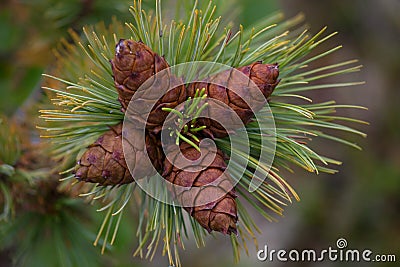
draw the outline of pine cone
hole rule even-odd
[[[202,157],[200,158],[200,152],[190,145],[186,143],[181,143],[179,152],[175,149],[168,153],[170,159],[174,162],[172,163],[166,159],[164,163],[164,168],[163,175],[165,179],[175,185],[182,186],[169,188],[176,198],[197,222],[209,232],[213,230],[227,234],[236,233],[237,212],[237,208],[235,200],[236,196],[231,177],[226,173],[224,173],[226,166],[223,153],[219,148],[215,151],[202,148]],[[186,164],[182,163],[182,158],[178,157],[180,151],[187,160],[199,160],[199,164]]]
[[[163,155],[160,151],[158,145],[155,145],[156,140],[154,136],[148,133],[144,138],[143,134],[134,129],[129,130],[127,141],[123,149],[122,134],[122,123],[115,126],[98,138],[96,142],[88,147],[79,161],[75,173],[75,177],[86,182],[98,183],[103,186],[110,185],[124,184],[133,182],[135,178],[139,179],[154,175],[154,169],[160,170],[163,159]],[[133,175],[129,171],[123,150],[126,152],[129,157],[129,163],[133,169]],[[146,156],[144,150],[147,149],[147,153],[151,160],[151,162],[144,160]],[[151,166],[152,161],[154,168]]]
[[[244,125],[250,122],[254,112],[258,111],[264,107],[267,100],[278,83],[279,69],[277,64],[263,64],[260,62],[256,62],[250,65],[236,69],[245,75],[242,75],[238,72],[227,70],[217,74],[203,82],[190,84],[187,88],[188,96],[193,97],[197,89],[205,88],[208,98],[214,99],[223,103],[228,106],[237,114]],[[205,125],[207,130],[205,131],[209,136],[221,138],[227,136],[229,131],[233,131],[238,128],[241,123],[235,122],[231,111],[220,105],[210,105],[207,110],[208,114],[208,118],[200,118],[197,123],[199,125]],[[219,122],[220,122],[229,128],[225,130]],[[261,91],[262,95],[257,92]],[[247,102],[252,108],[251,110]],[[239,93],[238,95],[234,91]]]
[[[111,60],[112,69],[116,88],[119,94],[119,100],[122,106],[122,109],[125,113],[133,96],[142,85],[142,89],[135,98],[140,100],[132,111],[132,115],[137,120],[147,122],[146,127],[153,132],[158,132],[162,124],[169,113],[161,110],[163,107],[174,108],[187,99],[186,94],[186,90],[183,84],[182,80],[171,75],[167,69],[162,75],[157,76],[157,80],[154,80],[155,74],[169,67],[164,58],[155,53],[148,47],[142,43],[131,40],[127,40],[121,39],[116,46],[115,58]],[[174,88],[164,94],[160,93],[169,88]],[[151,111],[147,108],[154,106]],[[150,117],[145,118],[148,113]]]
[[[168,63],[161,57],[152,51],[151,49],[141,42],[136,42],[132,40],[128,40],[120,39],[116,46],[116,50],[115,57],[110,61],[111,63],[115,85],[119,95],[119,100],[122,106],[123,110],[126,110],[133,95],[144,82],[158,72],[169,67]]]

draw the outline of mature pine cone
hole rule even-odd
[[[169,113],[161,110],[163,107],[174,108],[187,99],[186,90],[181,80],[169,74],[168,69],[161,75],[153,76],[169,66],[165,59],[154,52],[148,47],[142,43],[131,40],[127,40],[121,39],[116,46],[116,51],[115,56],[111,61],[115,85],[119,95],[119,100],[122,106],[122,109],[125,113],[134,94],[138,92],[135,99],[140,99],[132,110],[132,116],[140,120],[147,122],[146,127],[151,131],[158,132],[162,124]],[[161,93],[168,88],[173,88],[166,93]],[[142,90],[137,90],[143,85]],[[157,77],[156,83],[153,79]],[[150,112],[149,107],[153,107]],[[148,113],[149,117],[145,119]]]
[[[119,95],[119,100],[122,106],[123,110],[126,110],[132,97],[142,84],[156,73],[164,69],[169,67],[168,63],[161,57],[155,53],[147,46],[141,42],[137,42],[130,40],[121,39],[117,44],[115,56],[111,61],[110,59],[115,85]]]
[[[180,143],[180,151],[176,149],[168,152],[168,156],[173,162],[165,159],[163,175],[165,179],[173,184],[182,187],[178,187],[171,186],[170,190],[187,212],[203,227],[210,232],[213,230],[227,234],[236,233],[237,212],[237,208],[235,200],[236,196],[231,177],[226,173],[224,173],[226,166],[222,150],[205,149],[202,146],[202,154],[200,159],[200,152],[190,145],[186,143]],[[182,163],[182,158],[177,155],[183,155],[190,163]],[[191,164],[190,161],[197,160],[195,164]]]
[[[269,97],[278,83],[279,69],[277,64],[263,64],[260,62],[256,62],[250,65],[238,68],[236,69],[241,72],[229,70],[224,71],[213,76],[202,82],[189,84],[187,88],[188,95],[193,97],[197,89],[205,88],[208,98],[219,101],[226,105],[225,108],[219,104],[209,106],[207,116],[210,118],[200,118],[196,124],[200,125],[208,126],[206,131],[210,136],[221,138],[227,136],[228,132],[236,130],[241,123],[235,122],[231,111],[227,109],[227,105],[238,115],[241,121],[245,125],[250,122],[255,112],[263,108]],[[226,125],[229,129],[224,129],[219,122]],[[251,110],[247,102],[252,108]]]
[[[105,186],[110,185],[124,184],[133,182],[134,178],[139,179],[154,175],[154,168],[160,171],[163,159],[163,155],[159,149],[159,145],[154,145],[156,141],[154,135],[148,134],[144,137],[142,133],[135,129],[129,129],[128,138],[125,143],[125,147],[123,149],[122,132],[122,123],[115,126],[98,138],[96,142],[89,146],[78,162],[75,172],[75,176],[80,180],[87,182],[98,183]],[[127,166],[127,160],[125,159],[124,150],[129,156],[129,163],[133,170],[132,175]],[[146,156],[144,149],[147,149],[147,153],[152,161],[145,161]],[[154,167],[152,167],[151,162],[153,163]]]

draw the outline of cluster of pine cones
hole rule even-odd
[[[237,68],[247,79],[238,81],[230,74],[232,70],[226,70],[203,82],[183,83],[170,90],[159,99],[155,100],[154,105],[146,121],[146,133],[144,137],[139,130],[133,128],[128,130],[127,136],[122,137],[122,122],[115,126],[98,138],[96,142],[89,146],[79,161],[75,170],[75,176],[80,180],[87,182],[97,183],[104,186],[131,183],[136,179],[149,178],[154,175],[154,170],[158,171],[165,179],[173,184],[188,188],[197,188],[196,194],[188,196],[186,191],[176,193],[175,197],[196,220],[200,225],[210,232],[213,230],[227,234],[236,233],[237,214],[236,195],[231,176],[225,172],[226,164],[226,157],[221,150],[216,149],[212,162],[207,165],[204,159],[198,162],[199,171],[188,170],[190,166],[178,167],[174,159],[178,160],[179,153],[189,160],[198,160],[201,154],[196,148],[185,142],[180,143],[180,151],[173,150],[166,156],[161,146],[160,130],[169,113],[162,109],[166,107],[173,109],[188,99],[194,97],[197,89],[205,88],[207,99],[213,99],[222,102],[237,114],[244,125],[250,122],[255,112],[262,108],[278,83],[279,68],[277,64],[262,64],[262,62],[256,62],[250,65]],[[169,66],[165,59],[154,52],[142,42],[121,39],[116,46],[115,57],[110,61],[116,89],[118,93],[123,112],[128,111],[128,106],[132,98],[144,82]],[[207,138],[221,138],[227,136],[228,132],[217,120],[213,120],[213,115],[211,110],[210,116],[197,120],[197,124],[206,126],[206,130],[199,132],[199,139]],[[259,89],[264,97],[262,101],[255,101],[250,109],[248,103],[228,88],[233,88],[242,95],[248,96],[247,102]],[[133,172],[129,171],[123,151],[123,137],[129,145],[125,148],[125,153],[129,153],[129,164],[134,164]],[[224,81],[225,86],[212,83],[213,80]],[[150,160],[143,160],[148,156]],[[257,86],[248,86],[253,83]],[[219,196],[216,200],[215,193]]]

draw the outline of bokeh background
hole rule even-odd
[[[376,253],[397,255],[397,265],[400,260],[400,47],[400,0],[355,0],[351,1],[337,0],[270,0],[266,1],[250,0],[231,2],[239,12],[235,20],[246,26],[281,9],[288,18],[302,12],[312,33],[327,25],[329,31],[339,31],[338,35],[328,42],[324,48],[343,43],[343,49],[326,58],[319,64],[327,64],[348,59],[358,59],[364,67],[360,73],[352,74],[351,80],[366,81],[365,85],[348,88],[335,89],[313,92],[312,96],[316,101],[334,99],[343,104],[355,104],[368,107],[368,111],[345,110],[344,114],[367,121],[371,124],[358,127],[369,136],[359,141],[364,151],[359,151],[327,142],[317,143],[318,150],[344,162],[336,175],[320,175],[308,174],[301,171],[287,176],[302,200],[287,207],[284,216],[276,222],[266,222],[260,216],[257,220],[263,233],[258,236],[260,247],[266,244],[272,249],[299,249],[314,248],[318,250],[334,246],[338,237],[346,238],[350,248],[370,249]],[[55,63],[52,51],[61,38],[66,36],[69,28],[80,31],[81,26],[103,20],[107,23],[114,14],[122,21],[131,20],[128,8],[130,1],[78,0],[34,0],[30,1],[4,0],[0,4],[0,112],[10,117],[21,116],[21,110],[40,99],[41,74],[50,68]],[[158,257],[151,262],[131,257],[135,242],[130,217],[125,217],[115,247],[103,257],[98,252],[92,266],[167,266],[166,257]],[[182,252],[184,266],[231,266],[233,261],[230,242],[219,236],[215,239],[210,238],[206,247],[198,249],[186,242],[186,251]],[[259,263],[256,258],[256,250],[250,246],[249,256],[243,256],[239,266],[286,266],[281,263]],[[305,263],[292,266],[399,266],[394,264],[329,263],[325,262],[316,264]],[[9,266],[10,251],[0,253],[0,266]],[[334,77],[348,81],[349,77]],[[47,257],[54,257],[50,251]]]

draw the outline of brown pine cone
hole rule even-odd
[[[227,234],[236,233],[236,224],[238,219],[237,212],[237,206],[235,200],[236,196],[231,177],[226,173],[224,173],[226,166],[222,150],[205,149],[202,147],[202,154],[192,146],[183,142],[180,146],[180,152],[177,148],[168,153],[169,158],[174,162],[172,163],[167,159],[165,159],[163,175],[166,180],[181,187],[171,186],[170,190],[174,196],[189,214],[203,227],[210,232],[213,230]],[[189,163],[182,163],[188,159]],[[190,162],[197,160],[195,164]],[[186,159],[178,156],[183,155]]]
[[[115,126],[98,138],[96,142],[89,146],[78,162],[75,172],[75,177],[86,182],[98,183],[103,186],[110,185],[124,184],[133,182],[134,178],[139,179],[154,175],[154,168],[160,171],[163,159],[163,155],[159,149],[159,145],[155,145],[156,140],[154,136],[148,133],[144,138],[143,134],[134,129],[130,129],[123,149],[122,132],[122,123]],[[147,149],[147,153],[152,161],[145,161],[146,157],[144,149]],[[128,161],[134,172],[131,174],[127,166]],[[124,150],[129,157],[129,159],[125,159]],[[154,165],[153,169],[151,162]]]
[[[115,57],[110,61],[112,68],[114,82],[119,95],[119,100],[122,106],[123,110],[126,110],[132,97],[142,84],[156,73],[164,69],[169,67],[168,63],[161,57],[155,53],[147,46],[141,42],[137,42],[130,40],[120,39],[116,46],[116,50]]]
[[[237,129],[241,123],[235,122],[232,114],[232,110],[238,115],[241,121],[245,125],[250,122],[254,112],[261,110],[265,105],[268,98],[272,93],[278,83],[279,69],[277,64],[263,64],[260,62],[256,62],[250,65],[238,68],[236,69],[245,75],[242,75],[238,72],[227,70],[217,74],[203,82],[189,84],[187,91],[188,96],[193,97],[197,89],[206,88],[205,92],[209,98],[219,101],[231,108],[231,111],[224,107],[217,104],[209,106],[207,110],[209,118],[200,118],[197,123],[199,125],[205,125],[207,130],[205,132],[212,137],[216,137],[221,138],[227,136],[229,132]],[[220,122],[229,128],[225,130],[219,122]],[[252,108],[251,110],[247,102]]]
[[[122,109],[125,113],[133,96],[143,84],[142,89],[135,98],[140,100],[134,108],[131,115],[135,116],[138,121],[147,121],[147,129],[154,132],[158,132],[162,124],[169,113],[161,110],[163,107],[174,108],[187,99],[186,94],[186,90],[181,80],[175,77],[171,76],[167,70],[162,75],[154,76],[156,74],[169,67],[164,58],[155,53],[148,47],[142,43],[131,40],[127,40],[121,39],[116,46],[116,51],[115,56],[111,61],[115,85],[119,95],[119,100],[122,106]],[[172,86],[173,89],[164,94],[160,93]],[[157,82],[154,82],[154,77],[157,77]],[[150,117],[145,118],[148,113]],[[147,110],[153,106],[152,110]]]

